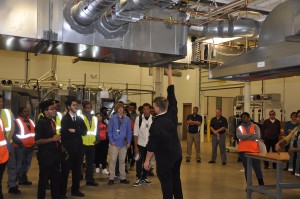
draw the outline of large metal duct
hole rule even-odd
[[[259,36],[259,47],[228,62],[211,71],[213,78],[233,80],[239,80],[249,81],[265,79],[278,78],[300,75],[300,44],[299,46],[300,38],[300,0],[289,0],[277,6],[267,17],[262,26]]]
[[[64,15],[66,19],[72,28],[73,29],[78,32],[84,34],[89,33],[93,33],[94,29],[94,26],[91,26],[101,15],[104,12],[109,9],[114,5],[115,5],[117,0],[83,0],[78,2],[77,0],[69,0],[67,5],[65,9],[64,10]]]
[[[137,23],[130,23],[127,33],[122,36],[115,39],[105,39],[103,35],[95,30],[95,22],[91,22],[93,17],[86,21],[82,19],[80,23],[75,21],[71,11],[77,9],[76,5],[81,5],[78,0],[48,1],[50,0],[0,0],[0,18],[5,18],[0,27],[0,49],[17,51],[32,52],[36,54],[51,54],[71,56],[75,56],[74,63],[81,60],[103,62],[131,64],[149,66],[157,65],[180,59],[186,56],[187,31],[187,27],[177,24],[170,26],[164,23],[142,20]],[[171,17],[175,20],[180,21],[184,21],[184,15],[176,10],[171,12],[161,9],[160,4],[148,7],[149,4],[138,4],[135,9],[147,9],[140,11],[150,17],[156,17],[164,19]],[[91,9],[96,9],[96,4],[89,8],[91,13],[97,13]],[[99,14],[106,9],[99,11]],[[82,25],[92,23],[86,26]],[[132,9],[132,6],[127,7]],[[95,3],[96,1],[89,1]],[[100,1],[97,1],[100,5]],[[89,16],[93,16],[83,13]]]
[[[258,22],[253,20],[247,19],[242,19],[238,20],[223,20],[204,25],[196,26],[194,25],[189,28],[189,35],[192,36],[200,38],[224,37],[253,37],[258,36],[260,27]]]
[[[123,5],[119,4],[116,5],[115,9],[111,9],[105,12],[99,20],[96,25],[96,29],[107,39],[111,39],[121,37],[127,32],[129,22],[136,22],[144,18],[144,11],[148,9],[150,7],[160,1],[158,0],[127,0]],[[169,3],[173,3],[177,1],[172,0],[169,0]]]
[[[77,23],[83,26],[88,26],[101,16],[102,12],[114,5],[116,2],[116,0],[91,0],[93,1],[87,0],[83,0],[85,1],[81,1],[72,7],[72,16]]]

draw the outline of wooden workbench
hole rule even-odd
[[[300,188],[300,182],[282,182],[282,163],[289,161],[289,154],[286,152],[281,152],[279,153],[248,153],[244,155],[248,158],[247,163],[247,199],[251,199],[252,193],[253,191],[263,193],[263,194],[272,196],[278,199],[282,199],[282,189],[285,189]],[[266,161],[275,162],[277,167],[276,168],[276,173],[277,181],[275,185],[253,186],[252,185],[252,159],[257,159]],[[270,190],[275,190],[276,191],[272,191]]]

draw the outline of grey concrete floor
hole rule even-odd
[[[245,193],[246,183],[244,177],[242,164],[237,162],[237,153],[232,149],[228,154],[228,162],[226,166],[221,166],[220,156],[218,156],[217,163],[212,165],[207,163],[210,159],[211,149],[211,143],[201,143],[201,150],[202,164],[198,164],[193,158],[189,164],[183,159],[181,170],[181,175],[184,197],[186,199],[241,199],[246,198],[246,191]],[[123,198],[130,199],[158,199],[162,198],[160,187],[160,184],[156,176],[148,178],[153,183],[150,185],[145,185],[138,187],[133,187],[132,185],[135,180],[135,171],[131,171],[127,177],[132,183],[128,185],[119,184],[116,179],[114,186],[107,186],[107,176],[100,174],[95,174],[96,181],[99,183],[99,187],[92,187],[86,186],[83,180],[81,184],[81,191],[87,196],[84,198],[93,199],[99,198],[114,199],[119,199]],[[31,168],[28,177],[34,184],[30,186],[19,186],[23,194],[18,195],[8,194],[6,185],[7,177],[7,173],[5,172],[3,183],[3,188],[4,198],[10,199],[15,198],[36,199],[38,176],[38,167],[36,159],[36,156],[34,156]],[[274,184],[276,181],[276,172],[272,169],[263,170],[264,179],[266,184]],[[300,199],[300,190],[298,189],[283,190],[283,198],[288,199]],[[300,181],[300,179],[291,175],[288,171],[283,171],[283,177],[284,181]],[[252,198],[255,199],[264,199],[271,198],[258,193],[253,193]],[[183,156],[185,159],[186,142],[182,140]],[[70,190],[69,188],[67,195],[69,199],[72,199],[76,197],[70,196]],[[47,198],[50,198],[50,191],[47,191]],[[257,184],[255,176],[253,176],[254,184]],[[71,186],[71,179],[68,185]]]

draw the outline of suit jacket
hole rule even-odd
[[[83,145],[82,136],[86,135],[87,133],[87,128],[82,118],[78,116],[76,116],[76,120],[74,123],[73,119],[69,113],[68,113],[62,117],[61,124],[61,140],[62,144],[69,154],[70,153],[82,153],[83,149]],[[71,133],[68,129],[75,129],[75,133]]]

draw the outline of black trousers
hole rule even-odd
[[[130,163],[130,166],[134,166],[135,162],[134,157],[134,143],[133,138],[130,145],[130,146],[127,150],[127,155],[126,162]]]
[[[0,199],[3,199],[2,184],[3,175],[6,167],[7,162],[0,164]]]
[[[67,190],[67,186],[68,178],[70,170],[72,170],[72,183],[71,192],[75,192],[79,191],[80,186],[81,172],[82,165],[83,161],[83,149],[78,151],[74,153],[69,153],[69,158],[66,160],[65,160],[62,162],[61,173],[62,180],[60,192],[61,195],[66,195]]]
[[[39,174],[38,189],[37,198],[40,199],[44,199],[45,197],[46,191],[46,187],[48,180],[50,180],[51,196],[52,199],[56,199],[59,198],[60,175],[61,152],[57,150],[58,151],[38,151],[37,156],[39,167]]]
[[[140,159],[137,161],[136,162],[136,177],[139,179],[145,179],[147,178],[147,174],[148,174],[147,170],[145,170],[143,164],[145,160],[147,152],[147,148],[142,146],[138,145],[138,147],[140,155]]]
[[[98,169],[100,164],[102,165],[102,169],[105,169],[107,166],[107,158],[109,145],[109,141],[107,138],[106,140],[102,140],[98,143],[95,146],[95,164]]]
[[[279,140],[271,140],[265,139],[264,142],[266,146],[267,152],[269,152],[272,147],[272,152],[275,152],[275,146],[278,141]],[[269,162],[268,161],[264,161],[264,165],[267,166],[269,166]],[[273,168],[277,167],[276,166],[276,163],[272,163]]]
[[[86,181],[89,182],[94,182],[93,173],[93,167],[95,156],[95,147],[93,146],[88,146],[84,145],[84,149],[86,164]]]
[[[160,166],[159,162],[157,162],[157,175],[161,183],[161,187],[163,195],[163,199],[173,199],[173,195],[175,199],[183,199],[183,195],[182,190],[180,175],[180,166],[181,168],[182,157],[176,161],[173,165],[167,166],[166,167]]]

